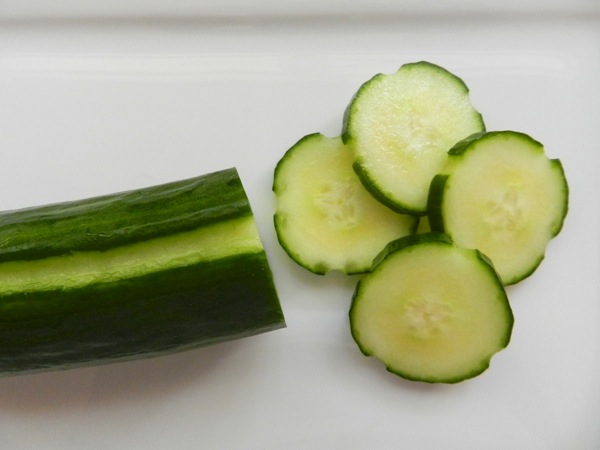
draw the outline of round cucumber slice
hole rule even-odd
[[[447,233],[457,245],[479,249],[491,259],[505,285],[514,284],[531,275],[543,260],[547,243],[560,232],[568,209],[568,186],[560,160],[547,158],[542,144],[525,134],[513,131],[496,131],[476,134],[460,142],[450,150],[448,164],[442,173],[436,176],[431,183],[429,199],[429,216],[432,229]]]
[[[428,188],[432,178],[445,164],[448,150],[458,141],[474,133],[485,130],[481,114],[471,104],[467,87],[461,79],[439,66],[424,61],[403,65],[395,74],[378,74],[363,84],[355,95],[346,111],[342,138],[354,151],[354,168],[366,188],[380,201],[398,211],[418,215],[426,214]]]
[[[389,371],[409,380],[433,383],[455,383],[475,377],[487,369],[494,354],[505,348],[510,340],[514,319],[503,285],[487,258],[478,251],[455,246],[446,235],[432,232],[410,236],[391,242],[375,260],[373,270],[359,282],[354,294],[349,315],[352,335],[363,354],[375,357],[383,362]]]
[[[373,259],[388,242],[414,232],[417,226],[417,219],[411,216],[398,214],[373,199],[360,183],[352,168],[352,154],[339,137],[330,138],[318,133],[304,137],[286,152],[275,168],[273,188],[277,201],[274,223],[279,242],[292,259],[313,273],[322,274],[334,270],[349,274],[365,272],[370,268]]]

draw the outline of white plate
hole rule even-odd
[[[178,2],[77,2],[3,2],[0,11],[0,210],[90,196],[182,178],[236,165],[245,183],[273,270],[289,327],[283,330],[172,356],[95,368],[0,379],[0,433],[3,449],[373,449],[600,449],[600,198],[600,7],[594,1],[512,1],[496,7],[493,2],[448,2],[436,7],[420,1],[342,2],[301,1],[285,2],[190,1]],[[563,231],[548,247],[547,257],[534,276],[509,290],[516,319],[511,345],[493,359],[490,369],[478,378],[454,386],[433,386],[403,381],[360,354],[349,333],[347,313],[356,278],[312,276],[292,263],[278,246],[272,226],[272,170],[284,151],[304,135],[314,131],[338,135],[344,108],[358,86],[377,72],[394,72],[401,64],[424,59],[440,64],[463,78],[470,88],[474,104],[484,115],[488,128],[525,131],[545,144],[548,155],[562,159],[571,187],[571,207]]]

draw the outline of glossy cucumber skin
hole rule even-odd
[[[444,174],[438,174],[433,177],[430,185],[427,205],[428,217],[431,230],[442,233],[447,232],[444,223],[442,211],[444,188],[448,180],[448,175]]]
[[[6,261],[38,259],[75,251],[102,250],[197,228],[228,219],[252,214],[238,172],[232,168],[189,179],[97,197],[11,211],[0,212],[0,262]]]
[[[88,366],[165,354],[252,335],[284,327],[285,321],[264,249],[259,245],[253,249],[238,250],[225,256],[205,258],[181,265],[154,268],[150,271],[66,289],[59,283],[51,289],[31,290],[25,285],[18,291],[0,295],[0,376]],[[5,264],[17,261],[25,264],[57,256],[89,252],[102,254],[116,247],[128,249],[127,244],[144,244],[160,237],[177,235],[192,229],[201,229],[253,215],[236,169],[227,170],[173,183],[85,200],[1,213],[2,238],[13,236],[8,231],[25,230],[0,248],[0,272]],[[55,277],[62,277],[58,263]]]
[[[274,330],[286,326],[269,268],[264,252],[236,256],[119,281],[60,292],[56,291],[17,294],[0,298],[0,342],[0,374],[32,373],[53,369],[66,369],[166,354]]]

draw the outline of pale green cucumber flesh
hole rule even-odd
[[[316,133],[304,137],[288,150],[279,162],[275,170],[273,188],[277,201],[274,222],[279,242],[294,261],[314,273],[323,274],[332,271],[340,271],[348,274],[366,272],[370,267],[373,259],[389,241],[414,232],[417,225],[417,218],[396,213],[373,199],[363,187],[352,169],[352,154],[339,137],[329,137]]]
[[[353,98],[345,113],[342,139],[354,150],[354,169],[366,187],[379,201],[398,211],[418,215],[425,215],[429,182],[445,163],[448,150],[458,141],[485,128],[481,114],[471,104],[467,87],[461,79],[441,67],[425,62],[404,64],[396,73],[387,75],[379,74],[363,84]]]
[[[457,245],[478,249],[488,256],[505,284],[514,284],[531,275],[543,260],[547,243],[561,231],[568,209],[568,187],[563,168],[559,160],[546,157],[543,145],[525,134],[511,131],[496,131],[477,135],[457,144],[450,153],[448,163],[442,174],[435,177],[430,186],[429,215],[432,228],[449,234]]]
[[[363,354],[374,357],[383,362],[389,371],[406,379],[431,383],[455,383],[475,377],[487,369],[493,356],[507,346],[510,340],[514,319],[504,288],[493,268],[478,251],[456,247],[447,238],[436,233],[427,233],[407,237],[391,243],[377,260],[372,271],[360,281],[354,294],[349,315],[352,335]]]

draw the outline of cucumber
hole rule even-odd
[[[404,237],[389,244],[375,260],[372,271],[359,281],[354,294],[349,314],[352,335],[362,353],[367,356],[373,356],[384,363],[388,371],[408,380],[432,383],[455,383],[475,377],[488,369],[492,356],[509,345],[514,319],[505,290],[497,274],[486,257],[476,250],[458,247],[444,234],[432,232]]]
[[[284,327],[285,322],[268,263],[242,183],[236,170],[232,168],[190,179],[93,198],[0,213],[0,374],[7,375],[73,368],[160,355],[256,334]]]
[[[346,110],[342,135],[344,142],[354,150],[354,168],[366,188],[380,201],[396,211],[423,216],[426,212],[429,183],[445,164],[447,151],[458,141],[485,128],[482,116],[470,103],[468,87],[461,79],[439,66],[422,61],[403,65],[395,74],[378,74],[363,84],[354,96]]]
[[[414,232],[417,225],[417,218],[398,214],[376,201],[362,186],[352,168],[352,154],[339,137],[327,137],[319,133],[313,133],[302,138],[286,152],[275,168],[273,188],[277,201],[274,222],[278,240],[284,249],[295,262],[314,273],[319,274],[335,271],[352,274],[368,271],[375,256],[389,241]]]
[[[447,233],[457,245],[479,249],[491,259],[505,285],[514,284],[531,275],[543,260],[547,243],[561,231],[568,209],[569,189],[560,160],[547,158],[542,144],[526,134],[513,131],[495,131],[476,134],[459,142],[450,150],[448,165],[441,173],[435,176],[430,187],[429,202],[429,216],[432,229]]]

